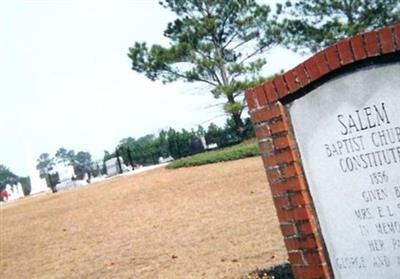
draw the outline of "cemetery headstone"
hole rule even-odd
[[[113,176],[129,170],[126,165],[124,165],[122,157],[115,157],[106,161],[105,164],[108,177],[109,176]]]
[[[24,193],[23,190],[22,185],[19,181],[15,186],[17,187],[18,195],[19,193],[19,198],[24,197]]]
[[[7,193],[8,199],[6,200],[11,201],[16,199],[16,195],[14,194],[14,190],[12,186],[10,184],[6,184],[5,190]]]
[[[162,164],[170,162],[174,160],[175,159],[171,156],[169,156],[165,158],[161,156],[160,158],[159,156],[158,163],[161,164]]]
[[[267,175],[292,268],[296,278],[399,278],[400,270],[400,58],[400,24],[351,37],[321,51],[286,73],[246,91],[246,97]]]
[[[58,164],[53,169],[53,171],[57,173],[60,182],[71,181],[76,178],[76,173],[75,175],[74,167],[70,165]]]
[[[40,174],[36,167],[36,161],[34,156],[33,155],[29,145],[25,142],[25,148],[26,156],[28,167],[30,181],[31,189],[29,195],[34,195],[39,193],[50,192],[50,188],[47,185],[46,179],[40,177]]]
[[[77,177],[79,177],[75,172],[74,167],[70,165],[66,165],[62,163],[60,163],[53,168],[53,172],[58,174],[59,181],[55,186],[55,190],[58,191],[62,191],[67,190],[71,188],[78,187],[86,185],[91,182],[91,180],[88,174],[88,172],[84,171],[82,179],[78,179]]]
[[[7,201],[11,201],[24,197],[22,186],[20,183],[16,183],[18,184],[12,184],[14,185],[7,184],[4,191],[7,192]]]
[[[203,142],[202,139],[202,137],[195,137],[191,139],[190,140],[190,150],[192,154],[199,153],[199,152],[203,152],[205,150],[206,146]]]

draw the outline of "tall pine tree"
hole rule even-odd
[[[400,22],[400,0],[297,0],[292,1],[286,1],[284,6],[278,4],[278,11],[282,13],[285,18],[283,22],[286,31],[285,40],[286,45],[293,49],[314,52],[321,48],[334,43],[339,40],[359,33],[394,24]]]
[[[128,56],[132,59],[132,69],[140,73],[144,73],[149,79],[170,82],[181,80],[187,82],[202,82],[210,86],[210,91],[216,98],[223,97],[226,101],[224,105],[225,111],[230,114],[235,123],[238,135],[242,137],[244,126],[241,116],[244,107],[243,90],[258,80],[260,71],[267,61],[259,56],[280,41],[280,31],[274,23],[270,8],[265,5],[261,5],[252,0],[167,0],[160,2],[162,6],[176,14],[176,20],[168,24],[164,34],[169,40],[171,44],[167,47],[155,44],[149,47],[144,42],[137,42],[129,50]]]

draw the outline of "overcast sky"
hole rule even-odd
[[[59,147],[90,152],[94,158],[102,158],[104,150],[112,151],[121,139],[131,136],[136,138],[151,133],[156,133],[163,128],[172,127],[176,129],[195,127],[200,124],[207,127],[211,121],[221,124],[226,122],[221,107],[213,106],[224,100],[215,100],[203,85],[176,83],[164,85],[160,82],[152,82],[131,70],[130,60],[127,56],[128,48],[138,41],[166,44],[166,39],[161,36],[167,23],[174,19],[173,15],[159,5],[157,0],[105,1],[59,0],[0,0],[0,163],[5,165],[18,175],[28,175],[24,145],[28,145],[36,158],[45,151],[53,155]],[[267,54],[268,65],[265,71],[266,75],[294,66],[304,58],[283,49],[277,49]]]

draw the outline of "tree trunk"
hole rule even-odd
[[[240,139],[241,141],[244,140],[244,132],[245,130],[244,123],[241,117],[241,111],[237,111],[233,112],[230,112],[230,113],[235,124],[235,130],[237,135]],[[232,95],[227,95],[228,103],[234,104],[235,102],[234,96]]]
[[[229,80],[228,72],[227,71],[226,66],[223,61],[224,61],[224,57],[223,52],[221,45],[218,44],[216,39],[214,39],[214,45],[216,49],[221,62],[220,62],[219,66],[222,80],[222,84],[225,86],[229,86],[230,81]],[[239,137],[241,141],[244,139],[244,124],[241,118],[241,112],[231,112],[231,114],[235,124],[236,133],[238,137]],[[228,103],[234,104],[235,102],[234,96],[231,94],[227,94]]]
[[[244,124],[242,120],[241,115],[239,112],[233,112],[232,115],[232,117],[235,123],[236,132],[241,141],[244,140],[244,131],[245,129]]]

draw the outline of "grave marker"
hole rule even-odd
[[[246,97],[274,201],[291,264],[296,278],[399,278],[400,270],[400,24],[356,36],[339,42],[318,53],[292,70],[267,82],[246,91]]]

